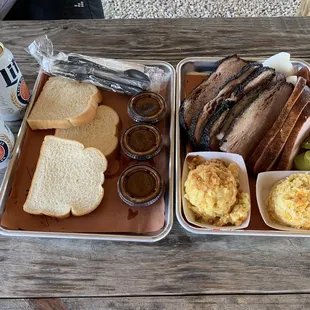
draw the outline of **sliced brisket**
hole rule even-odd
[[[181,120],[181,124],[184,124],[186,130],[189,129],[193,118],[196,112],[201,110],[202,106],[207,102],[214,98],[227,79],[233,76],[241,70],[248,62],[240,58],[236,54],[223,59],[218,65],[216,71],[212,73],[208,79],[195,88],[189,96],[185,99],[181,108],[181,114],[180,116]]]
[[[285,121],[283,125],[280,129],[277,134],[269,145],[262,153],[259,159],[256,163],[254,169],[254,173],[256,174],[260,172],[272,170],[284,147],[297,121],[303,110],[308,104],[310,101],[310,89],[306,86],[303,90],[297,101],[294,105]]]
[[[245,66],[235,75],[225,82],[216,96],[208,102],[206,102],[201,110],[197,112],[198,117],[195,117],[192,122],[189,133],[190,137],[194,136],[194,143],[201,149],[199,145],[200,143],[201,136],[203,132],[205,126],[209,118],[224,101],[229,97],[236,87],[245,81],[262,67],[260,64],[250,63]]]
[[[214,107],[215,113],[211,111],[211,115],[204,120],[206,121],[202,130],[199,146],[200,150],[208,150],[212,149],[215,150],[218,146],[216,142],[216,133],[217,129],[220,125],[220,122],[218,120],[222,118],[222,114],[224,113],[224,115],[235,105],[237,101],[249,92],[253,90],[258,89],[267,84],[274,78],[275,74],[274,70],[270,68],[258,67],[246,78],[240,83],[241,77],[235,80],[234,88],[229,91],[222,96],[223,101],[218,104]],[[236,89],[241,90],[243,91],[238,91],[238,95],[236,93]],[[226,96],[232,94],[232,92],[236,94],[231,96]]]
[[[272,127],[266,134],[260,142],[247,162],[248,170],[255,174],[258,167],[258,163],[259,159],[263,152],[271,143],[278,133],[282,127],[289,114],[296,103],[306,85],[306,80],[300,77],[298,80],[296,85],[291,95],[283,108],[280,113]]]
[[[254,79],[249,83],[244,85],[240,85],[231,95],[231,100],[237,101],[236,102],[231,109],[230,109],[221,123],[217,128],[217,139],[222,140],[226,132],[230,127],[235,117],[258,97],[261,92],[267,87],[274,85],[279,81],[285,81],[286,79],[284,75],[278,73],[272,74],[269,68],[264,67],[263,73],[256,78],[258,79]],[[242,91],[246,93],[242,97]],[[269,81],[273,84],[268,85]]]
[[[292,92],[292,85],[282,81],[278,81],[276,84],[270,83],[266,89],[249,105],[243,109],[233,121],[228,131],[223,138],[220,148],[222,151],[236,153],[242,155],[246,161],[254,150],[257,144],[262,140],[264,136],[272,126],[277,118]]]
[[[298,119],[291,133],[285,144],[284,148],[276,168],[278,170],[291,170],[293,167],[293,163],[294,159],[297,155],[299,153],[300,147],[302,143],[310,134],[310,103],[304,109]]]

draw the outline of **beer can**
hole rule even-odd
[[[12,153],[15,142],[15,139],[13,134],[9,128],[5,123],[4,121],[0,119],[0,169],[3,169],[7,167],[12,156]]]
[[[19,68],[16,63],[14,59],[13,55],[9,49],[7,49],[0,41],[0,119],[7,121],[14,121],[22,119],[24,116],[25,111],[30,99],[30,94]]]

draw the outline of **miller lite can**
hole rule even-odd
[[[13,134],[9,128],[4,122],[4,121],[0,119],[0,169],[6,168],[7,167],[12,156],[13,146],[14,148],[15,139]]]
[[[25,110],[29,102],[30,94],[26,84],[10,50],[8,49],[0,42],[0,119],[7,121],[14,121],[22,119],[24,116]]]

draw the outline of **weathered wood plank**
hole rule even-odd
[[[225,293],[267,293],[310,292],[310,255],[309,251],[310,239],[198,236],[185,232],[176,222],[173,229],[167,238],[153,245],[90,241],[33,239],[0,237],[1,282],[0,297],[8,297],[109,296]],[[270,18],[242,19],[182,20],[141,20],[29,22],[0,22],[0,39],[12,50],[22,70],[29,85],[33,85],[38,67],[35,62],[23,49],[37,36],[47,33],[53,41],[57,50],[72,51],[93,55],[119,58],[152,59],[168,60],[174,64],[186,56],[221,56],[236,53],[246,56],[265,56],[284,50],[292,53],[294,57],[309,59],[310,18]]]
[[[35,61],[24,50],[36,37],[46,34],[53,40],[55,50],[70,51],[105,57],[136,59],[150,59],[165,60],[175,64],[185,57],[194,56],[222,56],[237,52],[244,56],[266,56],[281,51],[291,52],[292,56],[310,59],[308,42],[310,30],[310,19],[306,17],[294,18],[243,18],[233,19],[229,18],[199,19],[120,20],[30,21],[12,21],[0,22],[0,40],[12,50],[29,84],[33,83],[38,68]]]
[[[19,299],[15,300],[9,299],[4,299],[0,300],[0,308],[3,310],[16,310],[20,309],[31,310],[94,310],[103,309],[107,310],[111,309],[132,310],[142,309],[155,310],[162,309],[172,310],[176,309],[189,310],[199,309],[218,310],[226,309],[233,310],[255,310],[272,309],[301,310],[310,308],[310,296],[303,294],[291,294],[287,295],[227,295],[205,296],[174,296],[164,297],[160,296],[154,297],[133,297],[111,298],[72,298],[50,299]]]
[[[185,232],[176,222],[172,232],[166,239],[154,244],[138,244],[75,240],[62,240],[7,238],[0,238],[0,259],[1,263],[0,276],[2,285],[0,297],[39,297],[80,296],[102,296],[186,294],[231,293],[269,293],[310,292],[310,255],[309,251],[310,239],[296,238],[267,238],[236,236],[197,236]]]

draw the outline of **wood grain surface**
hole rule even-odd
[[[271,303],[270,308],[283,301],[283,296],[255,297],[158,297],[148,301],[137,296],[205,294],[286,293],[310,293],[310,239],[296,238],[277,238],[234,236],[198,236],[185,232],[175,220],[173,230],[165,239],[155,244],[142,244],[90,241],[0,237],[0,297],[14,298],[23,297],[35,297],[136,296],[137,298],[114,299],[116,309],[145,309],[148,305],[152,309],[161,309],[161,301],[171,310],[176,304],[185,309],[199,308],[199,299],[212,309],[246,309],[246,302],[258,308],[260,303]],[[174,64],[188,56],[222,56],[235,53],[245,56],[266,56],[282,51],[288,51],[295,57],[310,61],[310,18],[259,18],[251,19],[240,18],[236,19],[126,20],[93,21],[0,22],[0,40],[12,50],[30,88],[34,83],[39,65],[23,50],[36,37],[46,33],[52,39],[56,50],[71,51],[106,57],[166,60]],[[83,309],[83,304],[88,309],[94,309],[101,303],[108,309],[112,308],[109,299],[82,300],[60,299],[61,305],[50,309]],[[307,305],[307,295],[288,295],[285,300],[298,308],[300,303]],[[24,303],[30,309],[40,309],[40,301],[18,300],[15,304]],[[2,301],[1,309],[6,309],[6,301]],[[225,307],[225,302],[234,305]],[[218,308],[215,303],[224,306]]]
[[[15,56],[24,74],[29,85],[33,83],[37,73],[38,67],[34,59],[23,50],[37,37],[47,34],[53,42],[55,51],[72,51],[95,56],[134,59],[148,59],[165,60],[175,65],[183,58],[193,56],[225,56],[232,53],[237,53],[243,56],[267,56],[277,52],[284,51],[290,52],[293,57],[299,57],[306,60],[310,59],[309,47],[310,21],[308,17],[288,18],[243,18],[187,19],[126,20],[44,21],[8,21],[0,22],[0,40],[9,47]]]
[[[177,309],[186,310],[199,310],[203,309],[210,310],[258,310],[269,309],[276,310],[280,309],[293,310],[302,310],[310,308],[310,304],[309,295],[304,294],[296,295],[226,295],[204,296],[174,296],[166,297],[160,296],[148,298],[144,297],[102,298],[77,298],[33,299],[21,299],[19,300],[5,299],[0,300],[0,306],[1,310],[17,310],[21,309],[30,310],[95,310],[101,309],[108,310],[113,310],[117,309],[122,310],[173,310]]]

